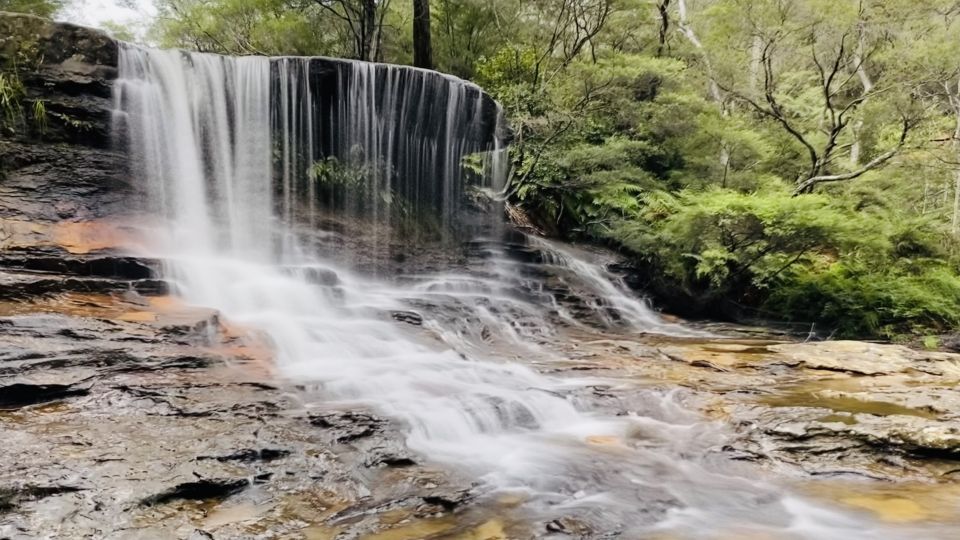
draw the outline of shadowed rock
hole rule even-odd
[[[289,450],[265,448],[260,450],[254,449],[245,449],[223,456],[201,456],[196,459],[201,460],[214,460],[222,462],[237,461],[242,462],[271,461],[283,458],[291,454]]]
[[[332,412],[310,417],[310,424],[328,429],[337,443],[344,443],[371,436],[381,432],[386,424],[385,420],[370,414],[355,412]]]
[[[472,500],[476,495],[468,489],[459,490],[439,491],[421,497],[426,504],[437,506],[448,512],[453,510]]]
[[[74,385],[15,383],[0,387],[0,409],[15,409],[27,406],[59,400],[67,397],[89,395],[89,388],[79,388]]]
[[[413,466],[417,464],[412,455],[401,445],[390,444],[387,446],[380,446],[372,448],[368,453],[363,464],[368,467],[404,467]]]
[[[61,494],[78,492],[84,489],[75,486],[63,485],[40,486],[30,484],[19,487],[0,487],[0,512],[13,510],[23,502],[28,501],[34,501]]]
[[[142,500],[140,504],[148,506],[163,504],[178,500],[199,500],[222,499],[239,492],[246,488],[249,484],[248,479],[240,479],[222,478],[220,479],[204,479],[194,482],[181,483],[172,488]]]
[[[393,311],[391,314],[392,318],[397,321],[417,326],[421,326],[423,323],[423,317],[418,313],[411,311]]]

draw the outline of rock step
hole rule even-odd
[[[0,300],[22,301],[42,296],[70,292],[95,293],[105,293],[134,291],[143,295],[161,295],[169,293],[169,286],[165,281],[157,279],[116,279],[96,277],[69,277],[50,274],[0,271]]]

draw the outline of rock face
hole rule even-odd
[[[116,213],[130,188],[122,154],[111,150],[112,81],[116,78],[118,51],[117,43],[99,31],[67,24],[55,24],[31,16],[0,13],[0,69],[22,85],[20,118],[4,118],[0,142],[0,219],[44,223],[66,220],[76,221],[100,218]]]
[[[17,107],[0,117],[0,301],[28,302],[32,299],[70,292],[102,292],[134,290],[153,294],[165,291],[164,284],[153,279],[155,264],[120,256],[122,246],[129,244],[129,234],[124,230],[125,216],[132,211],[137,185],[127,172],[125,155],[112,147],[112,85],[117,76],[118,44],[101,32],[75,25],[55,23],[28,15],[0,13],[0,72],[10,82]]]

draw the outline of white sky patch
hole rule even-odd
[[[77,24],[94,27],[102,27],[107,23],[117,23],[128,28],[137,36],[142,39],[146,31],[156,14],[156,9],[151,0],[72,0],[61,12],[56,15],[56,19]]]

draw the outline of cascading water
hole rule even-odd
[[[589,404],[574,397],[592,381],[547,377],[511,359],[551,356],[538,342],[537,328],[570,317],[525,265],[505,258],[508,249],[489,241],[477,242],[471,269],[453,267],[395,277],[392,281],[362,277],[318,256],[301,239],[296,227],[313,226],[323,203],[317,163],[336,161],[363,168],[362,174],[326,179],[353,183],[343,195],[366,199],[346,202],[349,208],[365,207],[376,219],[395,196],[426,207],[448,221],[456,214],[462,189],[460,161],[467,154],[497,147],[480,136],[485,116],[482,93],[466,83],[425,71],[352,62],[313,64],[316,59],[237,57],[121,48],[117,119],[132,158],[134,174],[144,179],[149,210],[162,219],[152,250],[166,263],[166,276],[187,301],[217,308],[229,319],[263,331],[272,341],[278,370],[288,378],[317,383],[323,401],[310,407],[364,405],[396,419],[407,431],[408,447],[436,462],[458,468],[485,481],[490,490],[523,490],[531,511],[550,516],[577,513],[629,539],[659,531],[700,538],[704,531],[739,530],[813,538],[872,538],[879,532],[860,520],[811,506],[764,483],[711,471],[703,461],[708,449],[723,442],[723,431],[682,410],[669,395],[643,393],[643,412],[613,418],[588,412]],[[588,277],[584,285],[640,330],[673,331],[639,302],[630,303],[599,271],[563,249],[533,244],[548,263]],[[440,341],[424,338],[390,319],[390,311],[420,309]],[[592,437],[644,441],[640,448],[599,449],[586,441]],[[491,331],[475,332],[456,321],[474,323]],[[510,346],[499,348],[492,334]]]

